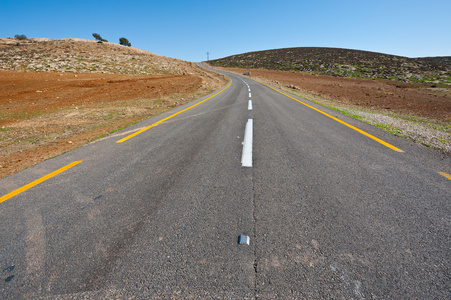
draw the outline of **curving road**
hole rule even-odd
[[[46,299],[145,298],[305,298],[448,299],[450,294],[450,210],[451,180],[437,172],[451,173],[451,159],[356,120],[291,95],[287,95],[246,77],[229,74],[231,81],[223,90],[125,129],[108,137],[35,166],[0,181],[0,295],[1,299],[42,298]],[[249,245],[237,243],[240,235],[249,236]]]

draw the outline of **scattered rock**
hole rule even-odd
[[[13,270],[14,270],[15,266],[16,265],[12,265],[8,267],[3,270],[3,272],[9,272]],[[2,167],[1,165],[0,167]]]

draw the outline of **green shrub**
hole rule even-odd
[[[28,38],[23,34],[19,35],[15,35],[15,38],[20,40],[24,40]]]
[[[122,45],[130,47],[131,45],[131,44],[125,37],[121,37],[119,40],[120,45]]]
[[[97,41],[101,43],[104,42],[108,42],[108,40],[102,38],[99,34],[95,33],[92,34],[92,35]]]

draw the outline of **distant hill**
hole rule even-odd
[[[420,58],[418,59],[422,59],[432,61],[439,64],[448,65],[451,67],[451,56],[446,56],[442,57],[428,57]]]
[[[209,61],[210,64],[214,66],[263,69],[313,73],[344,77],[371,78],[377,78],[397,80],[407,82],[425,82],[451,84],[451,65],[449,64],[451,57],[411,58],[372,52],[337,48],[303,47],[298,48],[289,48],[250,52]]]

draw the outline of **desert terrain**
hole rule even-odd
[[[206,71],[193,63],[156,55],[143,50],[107,43],[76,39],[26,39],[0,38],[0,178],[10,175],[37,163],[96,140],[127,126],[188,102],[218,89],[225,84],[226,79],[213,72]],[[240,68],[222,68],[240,74],[251,70],[251,78],[267,83],[352,116],[445,154],[451,156],[451,89],[449,85],[449,67],[446,58],[407,60],[396,57],[356,52],[343,52],[338,60],[325,50],[315,48],[316,52],[306,55],[297,66],[307,67],[306,71],[288,71]],[[284,59],[293,59],[293,50],[279,52],[266,52],[262,54],[243,55],[210,62],[213,66],[241,64],[256,66],[260,63],[267,67],[277,63],[292,68],[295,64],[288,64]],[[346,59],[351,59],[354,66],[359,66],[370,73],[359,73]],[[395,79],[388,80],[380,79],[392,76],[391,70],[397,74]],[[325,71],[328,75],[315,72],[316,68]],[[358,59],[350,54],[357,54],[363,56]],[[356,78],[356,74],[369,79]],[[415,69],[418,76],[412,76]],[[412,82],[420,78],[422,82]],[[401,63],[399,70],[394,69]]]
[[[39,39],[18,40],[14,39],[0,39],[0,179],[37,163],[96,140],[117,130],[175,107],[207,94],[223,86],[226,81],[222,76],[204,70],[193,63],[160,56],[138,49],[107,43],[99,44],[93,41],[70,39],[61,40]]]

